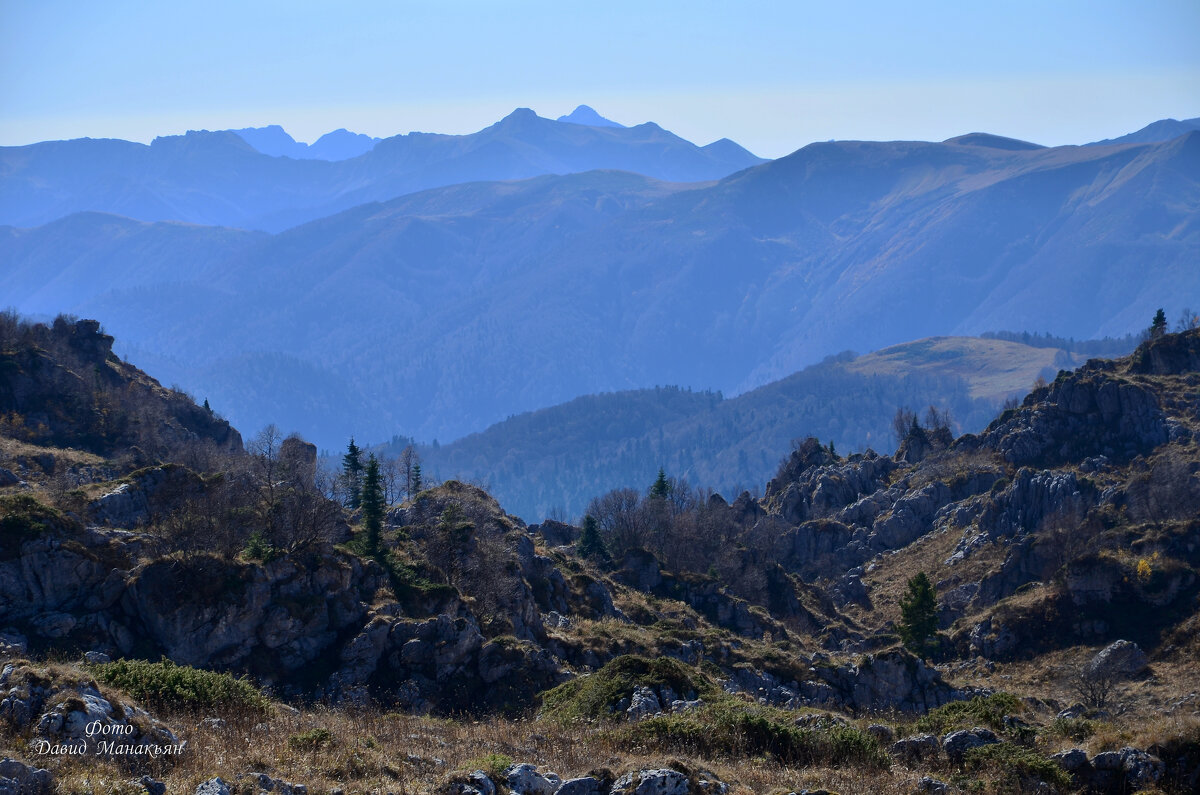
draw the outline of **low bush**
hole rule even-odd
[[[288,746],[294,750],[309,752],[316,751],[332,742],[333,736],[329,729],[319,727],[288,737]]]
[[[933,710],[918,720],[916,726],[918,731],[927,733],[942,734],[959,729],[986,726],[1001,732],[1005,729],[1003,717],[1025,711],[1021,701],[1015,696],[1008,693],[1000,692],[987,696],[979,696],[967,701],[955,701]]]
[[[592,720],[611,717],[618,702],[629,697],[638,686],[655,687],[668,686],[683,698],[689,693],[704,693],[715,689],[702,675],[675,659],[662,657],[653,660],[633,655],[625,655],[616,658],[591,675],[577,678],[543,693],[542,700],[545,717],[561,721]]]
[[[873,737],[851,726],[836,726],[826,729],[798,728],[789,713],[744,703],[732,699],[684,713],[652,717],[613,732],[618,742],[648,747],[664,753],[677,753],[705,756],[721,756],[732,759],[763,757],[773,758],[784,764],[844,766],[886,770],[890,763],[888,756]]]
[[[494,780],[499,781],[504,780],[505,772],[514,762],[513,758],[505,754],[493,752],[469,761],[464,767],[472,771],[481,770]]]
[[[121,660],[92,666],[92,670],[97,679],[104,683],[124,690],[137,699],[153,706],[171,709],[207,710],[212,709],[245,709],[257,712],[265,712],[269,705],[267,698],[249,681],[224,673],[217,673],[175,664],[169,660],[164,659],[159,662],[136,660]]]
[[[971,749],[964,755],[963,768],[969,771],[988,771],[998,776],[1018,791],[1028,791],[1032,780],[1043,781],[1065,791],[1072,785],[1071,776],[1054,762],[1032,749],[1009,743],[999,743]]]
[[[1065,718],[1059,717],[1054,720],[1046,731],[1052,736],[1066,738],[1079,742],[1085,741],[1096,733],[1096,722],[1083,718]]]
[[[56,509],[44,505],[28,494],[19,494],[0,497],[0,551],[7,557],[17,554],[22,544],[26,541],[48,532],[69,529],[72,523]]]

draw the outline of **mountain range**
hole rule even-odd
[[[524,108],[471,135],[446,135],[415,132],[378,141],[369,150],[348,159],[294,159],[314,155],[313,149],[296,152],[299,145],[279,127],[232,131],[191,131],[185,135],[156,138],[150,145],[118,140],[79,139],[0,148],[0,223],[24,226],[42,224],[78,211],[106,212],[146,221],[169,220],[277,231],[359,205],[435,187],[482,180],[511,180],[600,169],[624,170],[676,183],[715,180],[764,161],[726,138],[700,148],[651,122],[628,128],[545,119]],[[345,152],[366,142],[340,130],[312,145],[319,150]]]
[[[1048,148],[980,134],[941,142],[821,142],[714,182],[670,183],[626,172],[597,171],[516,181],[463,183],[363,205],[275,234],[173,222],[151,223],[97,213],[75,214],[32,229],[0,228],[6,302],[29,314],[67,312],[99,318],[159,377],[197,393],[244,428],[272,422],[303,432],[328,449],[340,448],[348,437],[454,439],[516,414],[590,394],[674,384],[738,394],[794,373],[838,350],[868,351],[922,337],[1003,329],[1041,329],[1080,339],[1144,329],[1159,306],[1173,315],[1200,296],[1200,131],[1160,143]],[[490,129],[525,136],[656,134],[646,125],[625,130],[585,127],[518,112]],[[303,168],[358,167],[412,141],[405,137],[380,142],[370,154],[339,164],[265,157],[236,141],[247,161]],[[211,177],[252,188],[259,184],[232,170]]]

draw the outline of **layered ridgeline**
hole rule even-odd
[[[353,209],[276,235],[82,213],[33,229],[0,229],[0,269],[7,302],[26,312],[99,317],[152,373],[195,393],[244,428],[275,423],[308,434],[327,450],[339,449],[348,437],[385,440],[395,434],[446,442],[514,415],[591,394],[673,384],[737,394],[791,374],[841,349],[867,351],[932,335],[977,333],[995,329],[1037,329],[1080,339],[1137,331],[1164,301],[1172,321],[1200,292],[1200,131],[1167,142],[1048,149],[980,135],[938,143],[819,143],[712,184],[675,185],[612,170],[441,188]],[[530,118],[528,123],[599,134],[618,130]],[[255,186],[244,174],[217,171],[213,176]],[[315,161],[287,161],[290,167],[334,167]]]
[[[617,488],[645,489],[660,468],[695,487],[712,489],[731,499],[766,482],[797,441],[813,435],[840,450],[872,449],[889,454],[899,441],[893,424],[898,408],[925,414],[931,405],[948,418],[956,433],[980,431],[998,414],[1004,402],[1023,395],[1037,379],[1052,380],[1060,370],[1070,370],[1090,357],[1128,354],[1136,344],[1135,337],[1087,344],[1026,334],[994,338],[934,338],[898,345],[861,357],[848,352],[728,400],[717,393],[661,388],[584,396],[561,405],[516,416],[447,445],[416,447],[426,472],[438,479],[452,478],[482,485],[512,512],[532,521],[551,515],[580,517],[593,496]],[[382,456],[398,457],[413,440],[398,439],[377,448]]]
[[[447,481],[393,506],[382,505],[372,463],[363,471],[355,509],[333,500],[313,476],[316,450],[299,439],[263,432],[243,446],[230,428],[115,357],[93,321],[33,326],[0,314],[0,548],[1,785],[21,793],[97,790],[163,792],[386,790],[461,795],[498,789],[544,793],[782,791],[912,792],[947,791],[945,779],[970,792],[1193,792],[1200,778],[1198,638],[1200,578],[1200,330],[1158,336],[1124,359],[1092,361],[1039,387],[975,436],[911,426],[895,456],[836,453],[812,438],[797,446],[757,498],[697,500],[665,483],[648,494],[599,500],[594,525],[525,524],[479,488]],[[83,749],[83,753],[38,753],[41,743]]]
[[[149,145],[119,140],[79,139],[0,148],[0,174],[5,175],[0,197],[0,223],[31,227],[80,211],[107,212],[147,221],[170,220],[276,231],[370,201],[385,200],[423,189],[479,180],[508,180],[602,169],[625,170],[668,181],[689,182],[716,179],[764,161],[726,138],[702,148],[650,122],[633,127],[601,126],[541,118],[529,109],[519,109],[493,125],[470,135],[447,135],[416,132],[380,140],[364,139],[342,129],[308,146],[298,144],[278,126],[159,137]]]

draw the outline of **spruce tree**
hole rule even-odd
[[[410,492],[410,496],[419,493],[422,488],[422,470],[419,462],[413,465],[412,471]]]
[[[655,481],[651,487],[648,495],[653,498],[660,498],[664,499],[670,494],[671,486],[665,474],[664,468],[660,467]]]
[[[609,555],[603,540],[599,533],[598,524],[595,518],[590,514],[585,516],[580,537],[577,543],[576,550],[581,557],[599,562],[609,560]]]
[[[343,478],[347,491],[346,504],[352,510],[359,509],[361,502],[363,465],[361,458],[361,450],[356,444],[352,436],[348,445],[347,452],[343,457]]]
[[[900,601],[901,616],[899,631],[905,646],[918,655],[925,656],[930,652],[930,641],[935,635],[937,627],[937,614],[936,591],[928,576],[922,571],[907,581],[907,591]]]
[[[361,500],[363,526],[365,533],[365,544],[368,555],[378,557],[381,553],[381,536],[383,516],[386,510],[386,503],[384,498],[378,459],[372,454],[369,458],[365,468],[365,474],[362,481]]]
[[[1163,336],[1167,330],[1167,322],[1164,310],[1159,308],[1154,317],[1149,332],[1151,339],[1157,339]]]

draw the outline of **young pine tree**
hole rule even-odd
[[[907,582],[907,593],[900,599],[901,619],[899,625],[899,632],[906,648],[918,655],[925,656],[931,651],[930,641],[935,637],[937,626],[937,606],[935,589],[925,572],[919,572]]]
[[[1159,308],[1154,317],[1149,332],[1151,339],[1157,339],[1163,336],[1167,331],[1167,322],[1164,310]]]
[[[597,520],[590,514],[585,517],[581,533],[576,548],[577,553],[582,557],[598,562],[603,562],[609,560],[609,555],[602,538],[599,533]]]
[[[660,498],[664,499],[670,494],[671,488],[670,483],[665,474],[664,468],[660,467],[655,481],[651,487],[648,495],[653,498]]]
[[[361,503],[363,467],[360,450],[352,436],[348,445],[347,452],[343,457],[343,480],[347,489],[346,504],[352,510],[358,509]]]
[[[372,557],[379,557],[382,550],[381,534],[383,518],[386,508],[378,459],[372,454],[368,460],[362,482],[361,499],[362,517],[365,536],[366,551]]]

